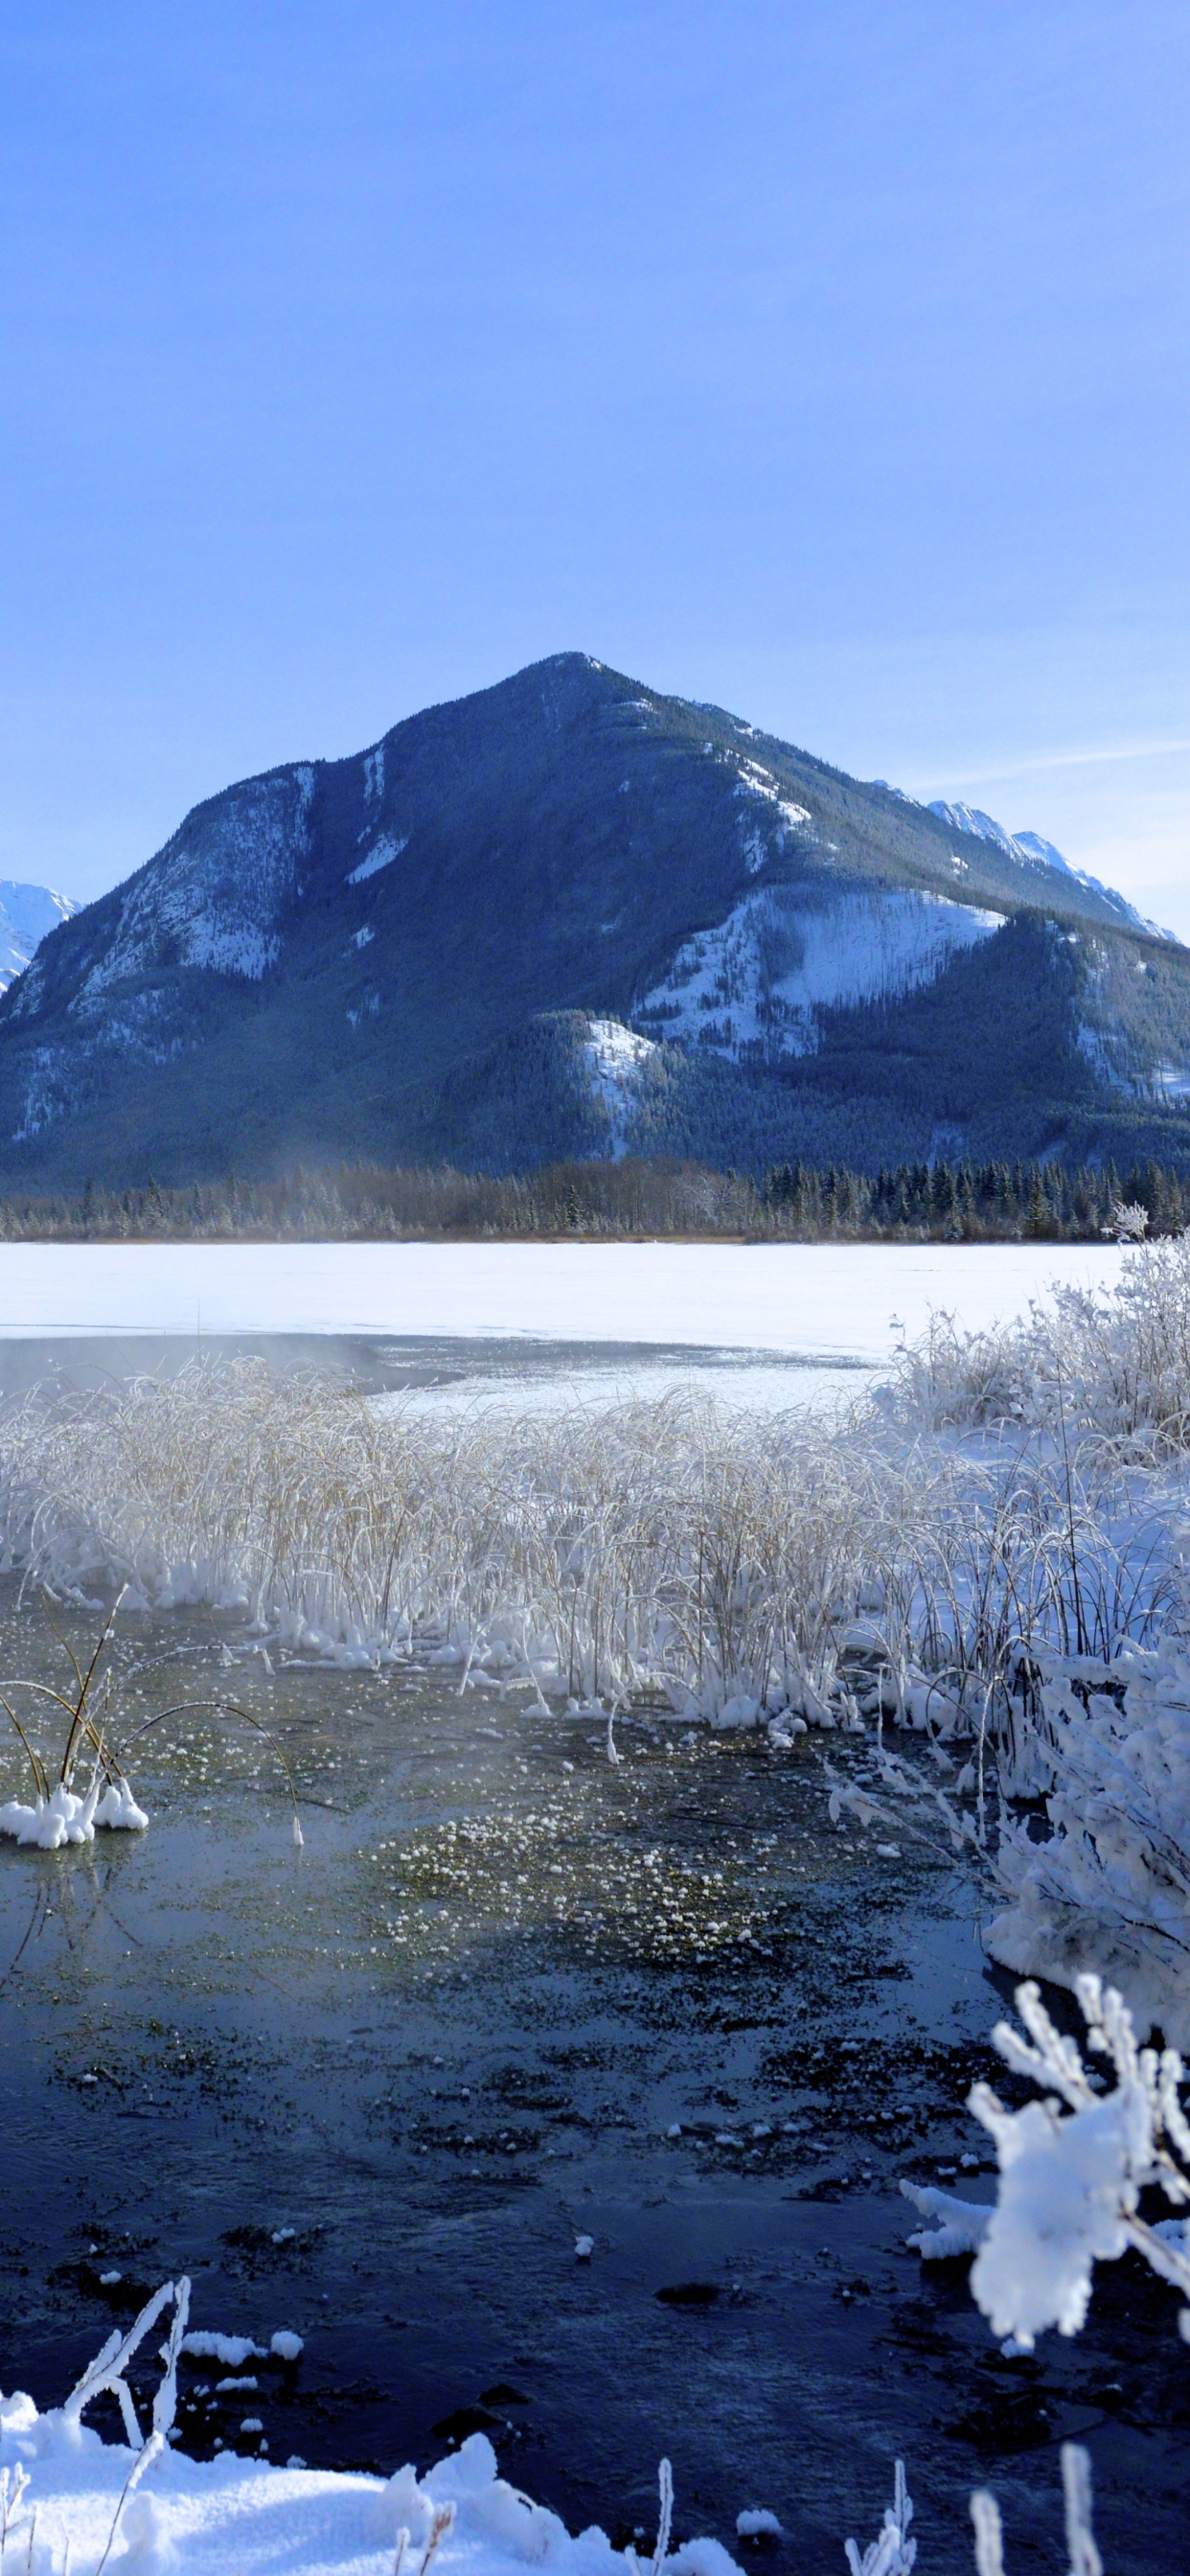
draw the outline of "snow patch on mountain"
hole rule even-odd
[[[247,782],[191,814],[171,844],[120,890],[120,918],[113,938],[82,984],[76,1006],[85,1017],[104,1009],[112,987],[163,966],[188,965],[259,981],[280,953],[282,915],[299,891],[298,861],[309,849],[309,811],[315,779],[312,767],[303,765]]]
[[[799,890],[775,887],[747,895],[717,928],[695,935],[680,946],[665,977],[642,998],[639,1015],[665,1037],[741,1060],[762,1060],[815,1053],[820,1043],[820,1014],[824,1009],[895,997],[936,978],[953,956],[1002,928],[1002,915],[918,891],[854,888],[818,903]]]
[[[348,874],[345,881],[349,884],[359,884],[387,867],[408,847],[408,836],[398,837],[385,833],[379,836],[366,856]]]
[[[588,1021],[588,1037],[582,1048],[593,1090],[606,1111],[611,1129],[613,1159],[620,1159],[626,1151],[626,1127],[636,1105],[634,1079],[640,1068],[656,1050],[654,1042],[612,1018],[593,1018]]]
[[[741,833],[745,865],[749,874],[756,874],[774,852],[783,853],[788,833],[812,831],[812,818],[808,810],[784,797],[778,782],[756,763],[741,759],[738,765],[740,774],[733,795],[760,801],[766,812],[764,825],[742,818]],[[768,833],[773,815],[778,823],[770,844]]]
[[[80,908],[76,902],[52,889],[19,881],[0,880],[0,992],[6,991],[15,978],[26,969],[42,939],[62,921],[70,918]]]

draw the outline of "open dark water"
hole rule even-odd
[[[484,2427],[513,2479],[579,2526],[596,2518],[620,2540],[654,2525],[658,2455],[674,2461],[678,2535],[710,2530],[731,2546],[741,2507],[771,2507],[788,2537],[754,2551],[789,2576],[839,2575],[844,2535],[874,2536],[900,2453],[917,2500],[923,2576],[971,2567],[967,2492],[989,2482],[1002,2500],[1012,2572],[1061,2568],[1058,2442],[1075,2433],[1094,2453],[1101,2545],[1112,2576],[1157,2576],[1183,2564],[1190,2358],[1175,2332],[1175,2300],[1129,2260],[1102,2275],[1089,2332],[1005,2362],[965,2291],[966,2262],[924,2267],[903,2243],[914,2222],[896,2177],[934,2178],[986,2143],[961,2107],[1006,1989],[983,1968],[973,1888],[944,1861],[880,1858],[872,1835],[830,1830],[814,1745],[786,1755],[661,1724],[620,1726],[614,1767],[600,1725],[434,1677],[265,1667],[244,1636],[192,1617],[128,1623],[116,1647],[115,1738],[170,1699],[229,1689],[280,1735],[298,1779],[305,1848],[295,1849],[278,1767],[260,1739],[190,1715],[148,1741],[132,1771],[152,1831],[48,1856],[0,1843],[0,2383],[56,2403],[107,2332],[167,2273],[192,2273],[194,2324],[267,2340],[280,2327],[306,2338],[298,2366],[257,2365],[258,2392],[215,2394],[219,2365],[191,2367],[185,2445],[256,2448],[241,2421],[259,2416],[273,2458],[390,2469]],[[9,1596],[0,1621],[2,1670],[54,1674],[58,1652],[40,1615]],[[989,2161],[953,2187],[991,2198]],[[19,1790],[19,1761],[4,1754],[0,1796]],[[94,1623],[70,1616],[77,1652]]]

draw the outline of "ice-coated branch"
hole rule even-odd
[[[975,2539],[976,2576],[1004,2576],[1001,2515],[995,2497],[988,2490],[974,2490],[969,2501]]]
[[[1062,2445],[1061,2460],[1065,2499],[1066,2531],[1071,2576],[1103,2576],[1102,2561],[1094,2539],[1092,2526],[1090,2456],[1082,2446],[1067,2442]]]
[[[176,2370],[187,2318],[190,2290],[189,2278],[182,2276],[176,2284],[169,2280],[156,2291],[126,2333],[113,2332],[66,2401],[62,2411],[64,2422],[77,2424],[91,2401],[105,2391],[117,2397],[129,2446],[139,2453],[160,2451],[173,2424],[177,2395]],[[175,2312],[164,2354],[165,2372],[154,2401],[152,2430],[146,2443],[124,2373],[140,2345],[172,2300]]]
[[[862,2555],[854,2539],[848,2539],[844,2547],[851,2576],[910,2576],[916,2562],[917,2542],[908,2536],[914,2510],[908,2491],[903,2463],[898,2460],[895,2465],[893,2506],[886,2508],[881,2533]]]
[[[1190,2131],[1177,2096],[1184,2069],[1176,2051],[1137,2050],[1130,2014],[1118,1992],[1086,1974],[1075,1982],[1091,2048],[1110,2059],[1117,2081],[1109,2093],[1095,2090],[1075,2040],[1056,2031],[1034,1984],[1023,1984],[1015,1997],[1028,2040],[1007,2023],[996,2026],[993,2041],[1009,2069],[1046,2088],[1044,2097],[1010,2113],[986,2083],[973,2087],[968,2106],[995,2140],[1000,2168],[999,2190],[971,2273],[971,2292],[996,2333],[1026,2349],[1050,2325],[1069,2335],[1082,2329],[1096,2260],[1115,2260],[1131,2246],[1190,2301],[1190,2259],[1165,2228],[1156,2229],[1138,2215],[1140,2194],[1148,2186],[1159,2185],[1174,2206],[1190,2201],[1190,2179],[1180,2163]]]
[[[662,2576],[668,2552],[672,2521],[674,2493],[671,2463],[666,2457],[659,2463],[659,2518],[658,2535],[650,2576]]]
[[[6,2467],[0,2473],[0,2566],[2,2566],[7,2540],[30,2482],[27,2470],[19,2463],[10,2469]]]
[[[1061,2450],[1069,2576],[1103,2576],[1102,2562],[1094,2537],[1092,2524],[1090,2458],[1084,2447],[1066,2442]],[[988,2490],[976,2490],[971,2494],[970,2507],[975,2539],[976,2576],[1005,2576],[1001,2515],[995,2498]]]

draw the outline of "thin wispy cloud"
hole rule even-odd
[[[930,780],[918,780],[917,785],[936,784],[939,776],[945,784],[953,787],[1003,781],[1046,773],[1053,770],[1141,760],[1190,753],[1190,737],[1136,744],[1053,751],[1009,762],[992,762],[961,772],[947,771],[934,773]]]

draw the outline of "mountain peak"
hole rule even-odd
[[[1012,835],[975,808],[924,805],[859,781],[719,708],[659,693],[583,652],[551,654],[489,688],[405,718],[367,749],[340,760],[289,763],[235,783],[191,811],[155,858],[54,932],[0,1003],[0,1176],[38,1187],[79,1173],[120,1182],[267,1171],[293,1158],[445,1156],[487,1168],[608,1141],[751,1165],[776,1151],[863,1163],[869,1154],[928,1156],[934,1125],[1057,1084],[1058,1117],[1083,1099],[1140,1098],[1156,1064],[1190,1072],[1190,957],[1155,945],[1120,898],[1076,874],[1038,835]],[[991,1081],[975,1032],[1026,1013]]]

